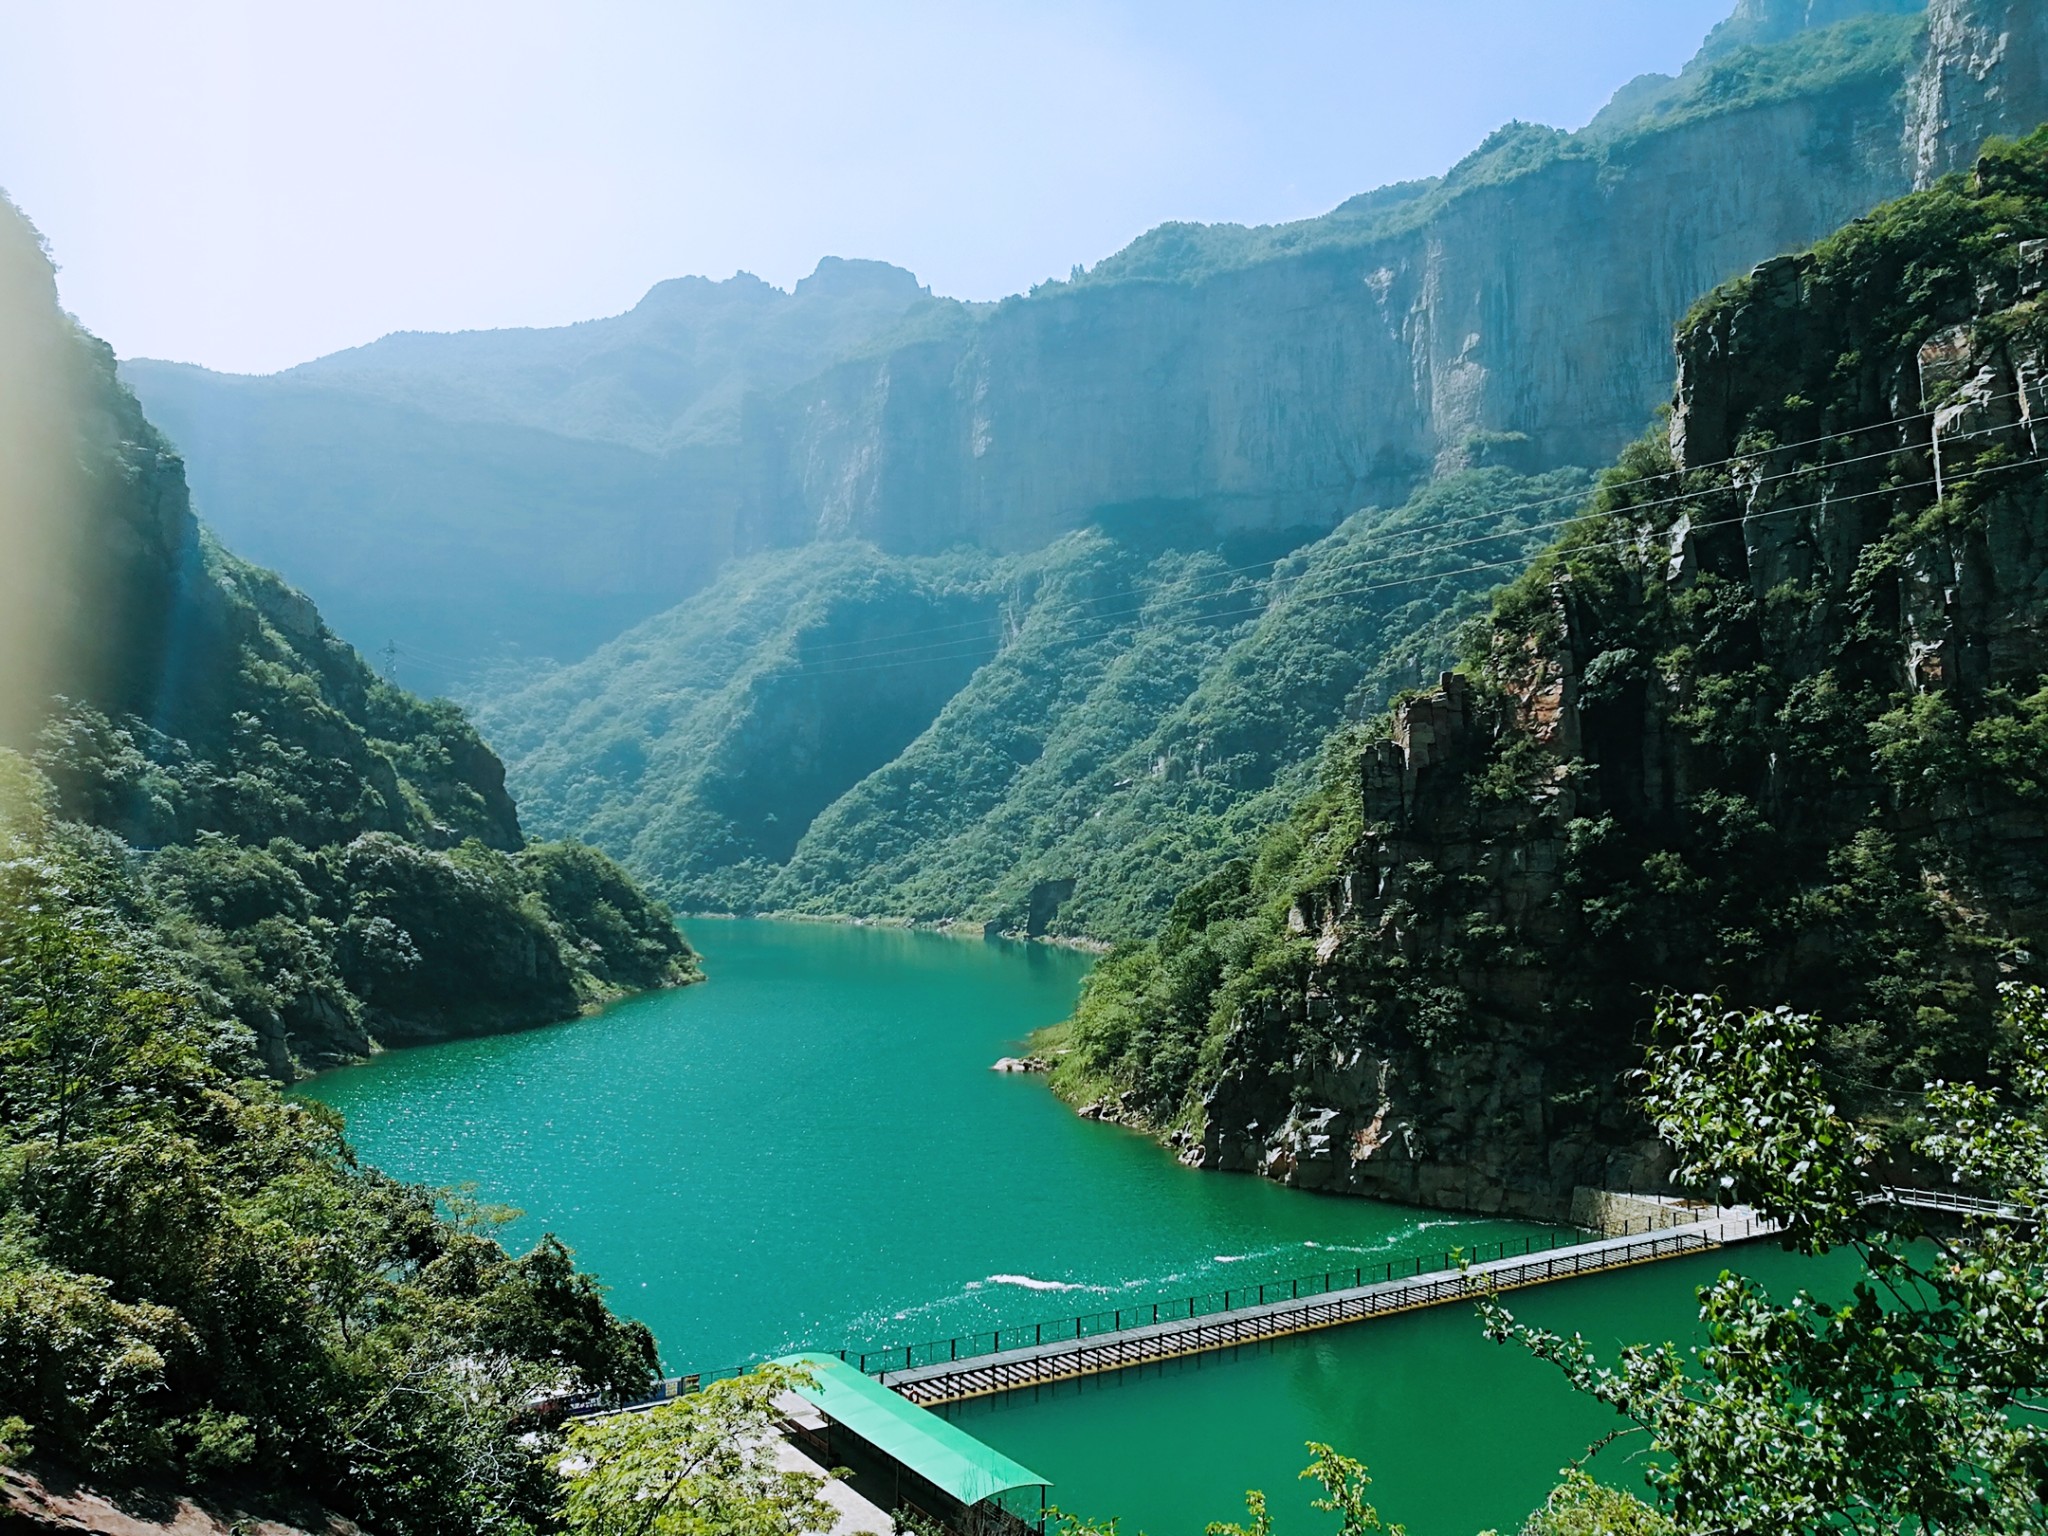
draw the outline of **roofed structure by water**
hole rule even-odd
[[[788,1356],[774,1363],[805,1373],[811,1382],[793,1390],[828,1420],[897,1462],[903,1468],[970,1508],[1021,1490],[1046,1489],[1049,1481],[930,1411],[914,1404],[836,1356],[808,1353]]]

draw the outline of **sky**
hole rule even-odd
[[[623,311],[661,278],[749,271],[787,289],[827,254],[888,259],[953,297],[992,300],[1096,261],[1166,219],[1266,223],[1314,215],[1371,186],[1443,172],[1506,119],[1579,127],[1629,78],[1677,70],[1734,0],[756,0],[180,0],[0,0],[0,182],[52,243],[65,305],[124,356],[164,357],[240,372],[266,372],[394,331],[558,324]]]

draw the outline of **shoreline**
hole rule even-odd
[[[676,912],[675,921],[679,924],[698,921],[751,920],[824,924],[855,927],[888,928],[932,933],[955,938],[985,941],[995,939],[1020,943],[1032,943],[1072,949],[1100,956],[1114,947],[1111,942],[1083,936],[1033,935],[1017,931],[989,930],[987,926],[964,919],[919,920],[895,916],[866,917],[849,914],[823,914],[778,910],[744,913],[708,911]]]

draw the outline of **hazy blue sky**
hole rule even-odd
[[[749,270],[787,287],[826,253],[884,258],[911,268],[942,294],[991,299],[1098,259],[1166,218],[1262,223],[1309,215],[1379,183],[1440,172],[1512,116],[1575,127],[1636,73],[1675,70],[1734,0],[1020,0],[1011,4],[751,1],[309,0],[0,0],[0,180],[54,244],[67,305],[122,352],[266,371],[397,329],[549,324],[621,311],[661,277]]]

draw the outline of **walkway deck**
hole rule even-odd
[[[1489,1290],[1503,1291],[1696,1254],[1771,1234],[1776,1229],[1743,1215],[1732,1215],[1639,1236],[1613,1238],[1532,1254],[1281,1301],[905,1369],[877,1372],[878,1379],[914,1402],[931,1406],[1083,1377],[1474,1298]]]
[[[1120,1311],[934,1343],[876,1351],[842,1351],[839,1357],[919,1405],[931,1406],[1082,1377],[1458,1301],[1470,1301],[1487,1290],[1503,1291],[1695,1254],[1774,1235],[1778,1228],[1736,1208],[1684,1225],[1507,1256],[1457,1269],[1451,1254],[1425,1273],[1418,1258],[1415,1274],[1386,1278],[1343,1288],[1341,1272],[1246,1288],[1258,1301],[1235,1302],[1231,1292],[1151,1306]],[[1871,1199],[1974,1219],[2039,1222],[2041,1212],[1944,1190],[1886,1188]],[[649,1398],[623,1409],[630,1412],[695,1391],[704,1381],[742,1373],[743,1367],[663,1379]],[[1007,1335],[1029,1337],[1030,1343],[1003,1349]],[[1266,1302],[1265,1291],[1285,1288],[1287,1299]],[[1167,1306],[1187,1313],[1173,1318],[1161,1314]]]

